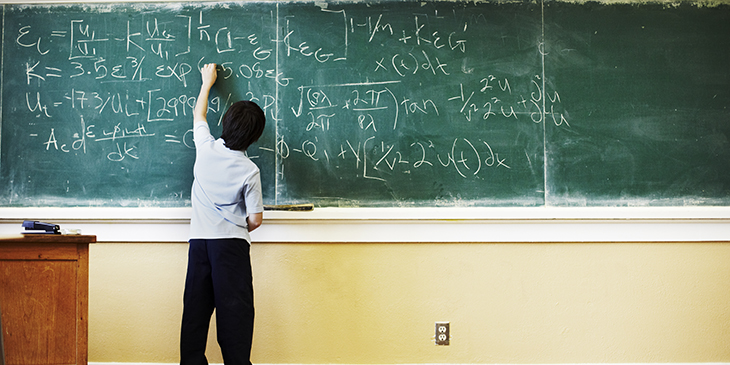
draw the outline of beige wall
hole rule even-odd
[[[552,244],[265,244],[252,245],[257,315],[252,362],[261,363],[329,364],[462,363],[730,362],[730,250],[730,243]],[[131,244],[96,244],[90,249],[89,362],[176,362],[187,244],[181,243]],[[433,344],[434,322],[451,321],[452,340],[448,348]],[[213,338],[209,346],[210,362],[223,362]]]

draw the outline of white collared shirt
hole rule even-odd
[[[196,121],[194,125],[194,140],[196,148],[196,159],[194,167],[194,180],[192,188],[192,211],[190,231],[190,239],[241,238],[251,242],[246,218],[248,214],[264,212],[259,168],[241,151],[226,148],[222,139],[214,139],[206,121]]]

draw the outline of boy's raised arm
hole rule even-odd
[[[216,63],[205,64],[201,70],[202,82],[201,88],[198,96],[194,110],[194,122],[199,121],[207,121],[208,100],[210,91],[217,78]]]

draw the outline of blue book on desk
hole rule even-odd
[[[35,221],[25,220],[22,225],[25,229],[24,234],[60,234],[60,226],[54,224]]]

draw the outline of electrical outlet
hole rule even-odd
[[[435,341],[436,345],[448,346],[450,341],[450,327],[449,322],[435,322]]]

